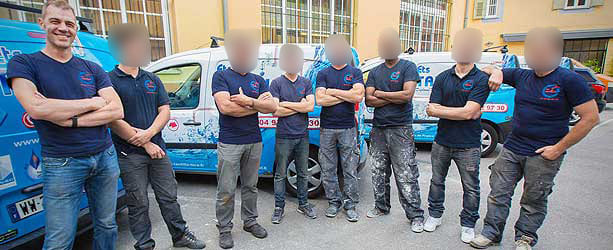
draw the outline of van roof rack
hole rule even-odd
[[[25,6],[14,4],[4,2],[0,2],[0,7],[22,11],[38,14],[42,14],[42,10],[40,9]],[[76,18],[79,23],[80,31],[89,32],[90,32],[91,28],[91,24],[93,23],[93,20],[89,18],[79,17],[77,16]]]
[[[508,51],[508,45],[504,44],[506,45],[504,45],[489,47],[483,50],[483,52],[493,52],[497,49],[500,49],[500,52],[504,54],[506,54]]]
[[[216,48],[220,47],[219,42],[220,41],[224,41],[224,38],[220,37],[212,36],[210,36],[211,42],[210,48]]]

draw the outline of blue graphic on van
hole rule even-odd
[[[42,175],[42,166],[40,158],[36,155],[34,151],[33,150],[29,162],[26,166],[26,170],[29,177],[34,180],[40,179]]]
[[[0,46],[0,64],[7,64],[10,59],[14,56],[21,54],[22,54],[21,50],[11,50],[7,48],[4,46]]]
[[[17,184],[14,172],[12,166],[11,159],[10,155],[2,155],[4,156],[0,156],[0,190],[3,190],[12,187],[16,186]]]

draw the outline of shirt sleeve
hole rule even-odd
[[[376,79],[375,80],[376,75],[376,71],[378,67],[375,67],[369,72],[365,86],[366,87],[375,87]]]
[[[565,95],[569,104],[573,107],[583,104],[594,99],[595,98],[592,92],[589,88],[587,83],[583,77],[572,71],[566,78],[565,85],[563,89],[565,91]]]
[[[163,83],[159,77],[153,74],[155,82],[158,87],[157,104],[158,107],[161,106],[170,104],[169,97],[167,92]]]
[[[221,71],[216,71],[213,76],[212,81],[212,95],[214,95],[218,92],[224,91],[229,92],[230,92],[227,83],[223,77]]]
[[[98,91],[105,88],[113,86],[109,77],[108,73],[103,70],[98,64],[91,62],[87,62],[85,63],[89,64],[90,68],[93,72],[95,79],[96,91]]]
[[[326,73],[322,70],[317,73],[316,82],[316,88],[321,88],[319,87],[327,88],[326,77]]]
[[[360,84],[364,85],[363,75],[362,71],[358,68],[355,68],[354,73],[356,75],[353,82],[355,84]]]
[[[21,78],[26,79],[34,83],[35,86],[40,89],[38,83],[36,73],[28,59],[26,55],[22,54],[15,56],[8,62],[7,69],[7,83],[10,88],[12,87],[12,79],[17,78]]]
[[[515,87],[518,81],[520,81],[522,77],[521,77],[523,73],[528,70],[518,68],[504,68],[506,69],[502,69],[503,75],[503,83]]]
[[[304,78],[305,84],[305,96],[312,95],[313,95],[312,84],[310,80],[306,78]]]
[[[278,85],[278,78],[272,80],[270,85],[269,87],[271,95],[276,98],[280,98],[280,95]]]
[[[489,95],[490,91],[488,83],[489,77],[485,76],[483,76],[476,80],[475,85],[471,91],[468,97],[468,101],[472,101],[477,103],[481,105],[482,106],[484,105]]]
[[[418,72],[416,64],[412,62],[409,62],[405,69],[403,73],[403,77],[405,82],[410,81],[414,81],[418,83],[422,80],[421,79]]]
[[[262,77],[258,75],[256,77],[257,81],[261,82],[260,86],[259,87],[259,95],[270,91],[268,82]]]
[[[433,85],[432,90],[430,96],[430,103],[442,104],[442,98],[443,100],[442,93],[442,85],[444,84],[445,76],[444,77],[445,72],[445,71],[437,75]]]

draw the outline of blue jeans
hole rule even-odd
[[[294,159],[295,166],[297,175],[296,179],[298,203],[300,207],[307,206],[308,186],[308,170],[309,140],[308,136],[303,138],[295,139],[289,139],[277,138],[275,146],[275,156],[276,164],[274,176],[274,187],[275,207],[284,208],[285,204],[286,183],[285,183],[288,163],[290,159]]]
[[[58,250],[71,249],[75,238],[80,205],[83,195],[83,188],[86,192],[89,204],[89,209],[94,225],[93,250],[104,250],[115,249],[115,242],[117,238],[117,227],[115,217],[119,170],[115,148],[111,146],[105,150],[91,156],[61,158],[43,157],[43,200],[46,213],[45,238],[43,249],[47,250]]]
[[[429,206],[429,214],[431,217],[440,218],[444,211],[445,187],[445,182],[452,160],[455,162],[459,172],[463,190],[463,208],[460,214],[460,224],[465,227],[474,228],[479,216],[480,188],[479,169],[481,155],[481,151],[480,147],[472,148],[453,148],[433,143],[431,152],[432,174],[428,198]]]

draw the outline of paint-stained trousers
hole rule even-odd
[[[354,209],[359,200],[357,174],[357,170],[359,158],[359,152],[357,144],[357,133],[356,128],[340,129],[329,129],[321,128],[319,158],[322,171],[322,177],[325,193],[329,201],[329,204],[338,207],[344,206],[345,210]],[[342,170],[344,185],[342,195],[340,189],[337,171],[338,171],[338,164],[340,154],[340,163]]]
[[[232,220],[234,215],[235,193],[239,174],[241,183],[241,218],[245,226],[251,226],[257,223],[258,212],[257,211],[257,199],[258,191],[257,186],[262,146],[261,142],[249,144],[227,144],[218,142],[218,158],[216,208],[217,226],[220,232],[231,232],[233,225]]]
[[[399,199],[407,217],[410,220],[423,220],[423,211],[421,204],[420,190],[418,180],[419,176],[419,172],[416,160],[416,156],[412,126],[400,126],[398,127],[373,127],[370,134],[371,142],[369,162],[372,167],[372,178],[375,202],[375,207],[384,213],[388,213],[391,207],[390,202],[390,178],[393,171],[399,194]]]

